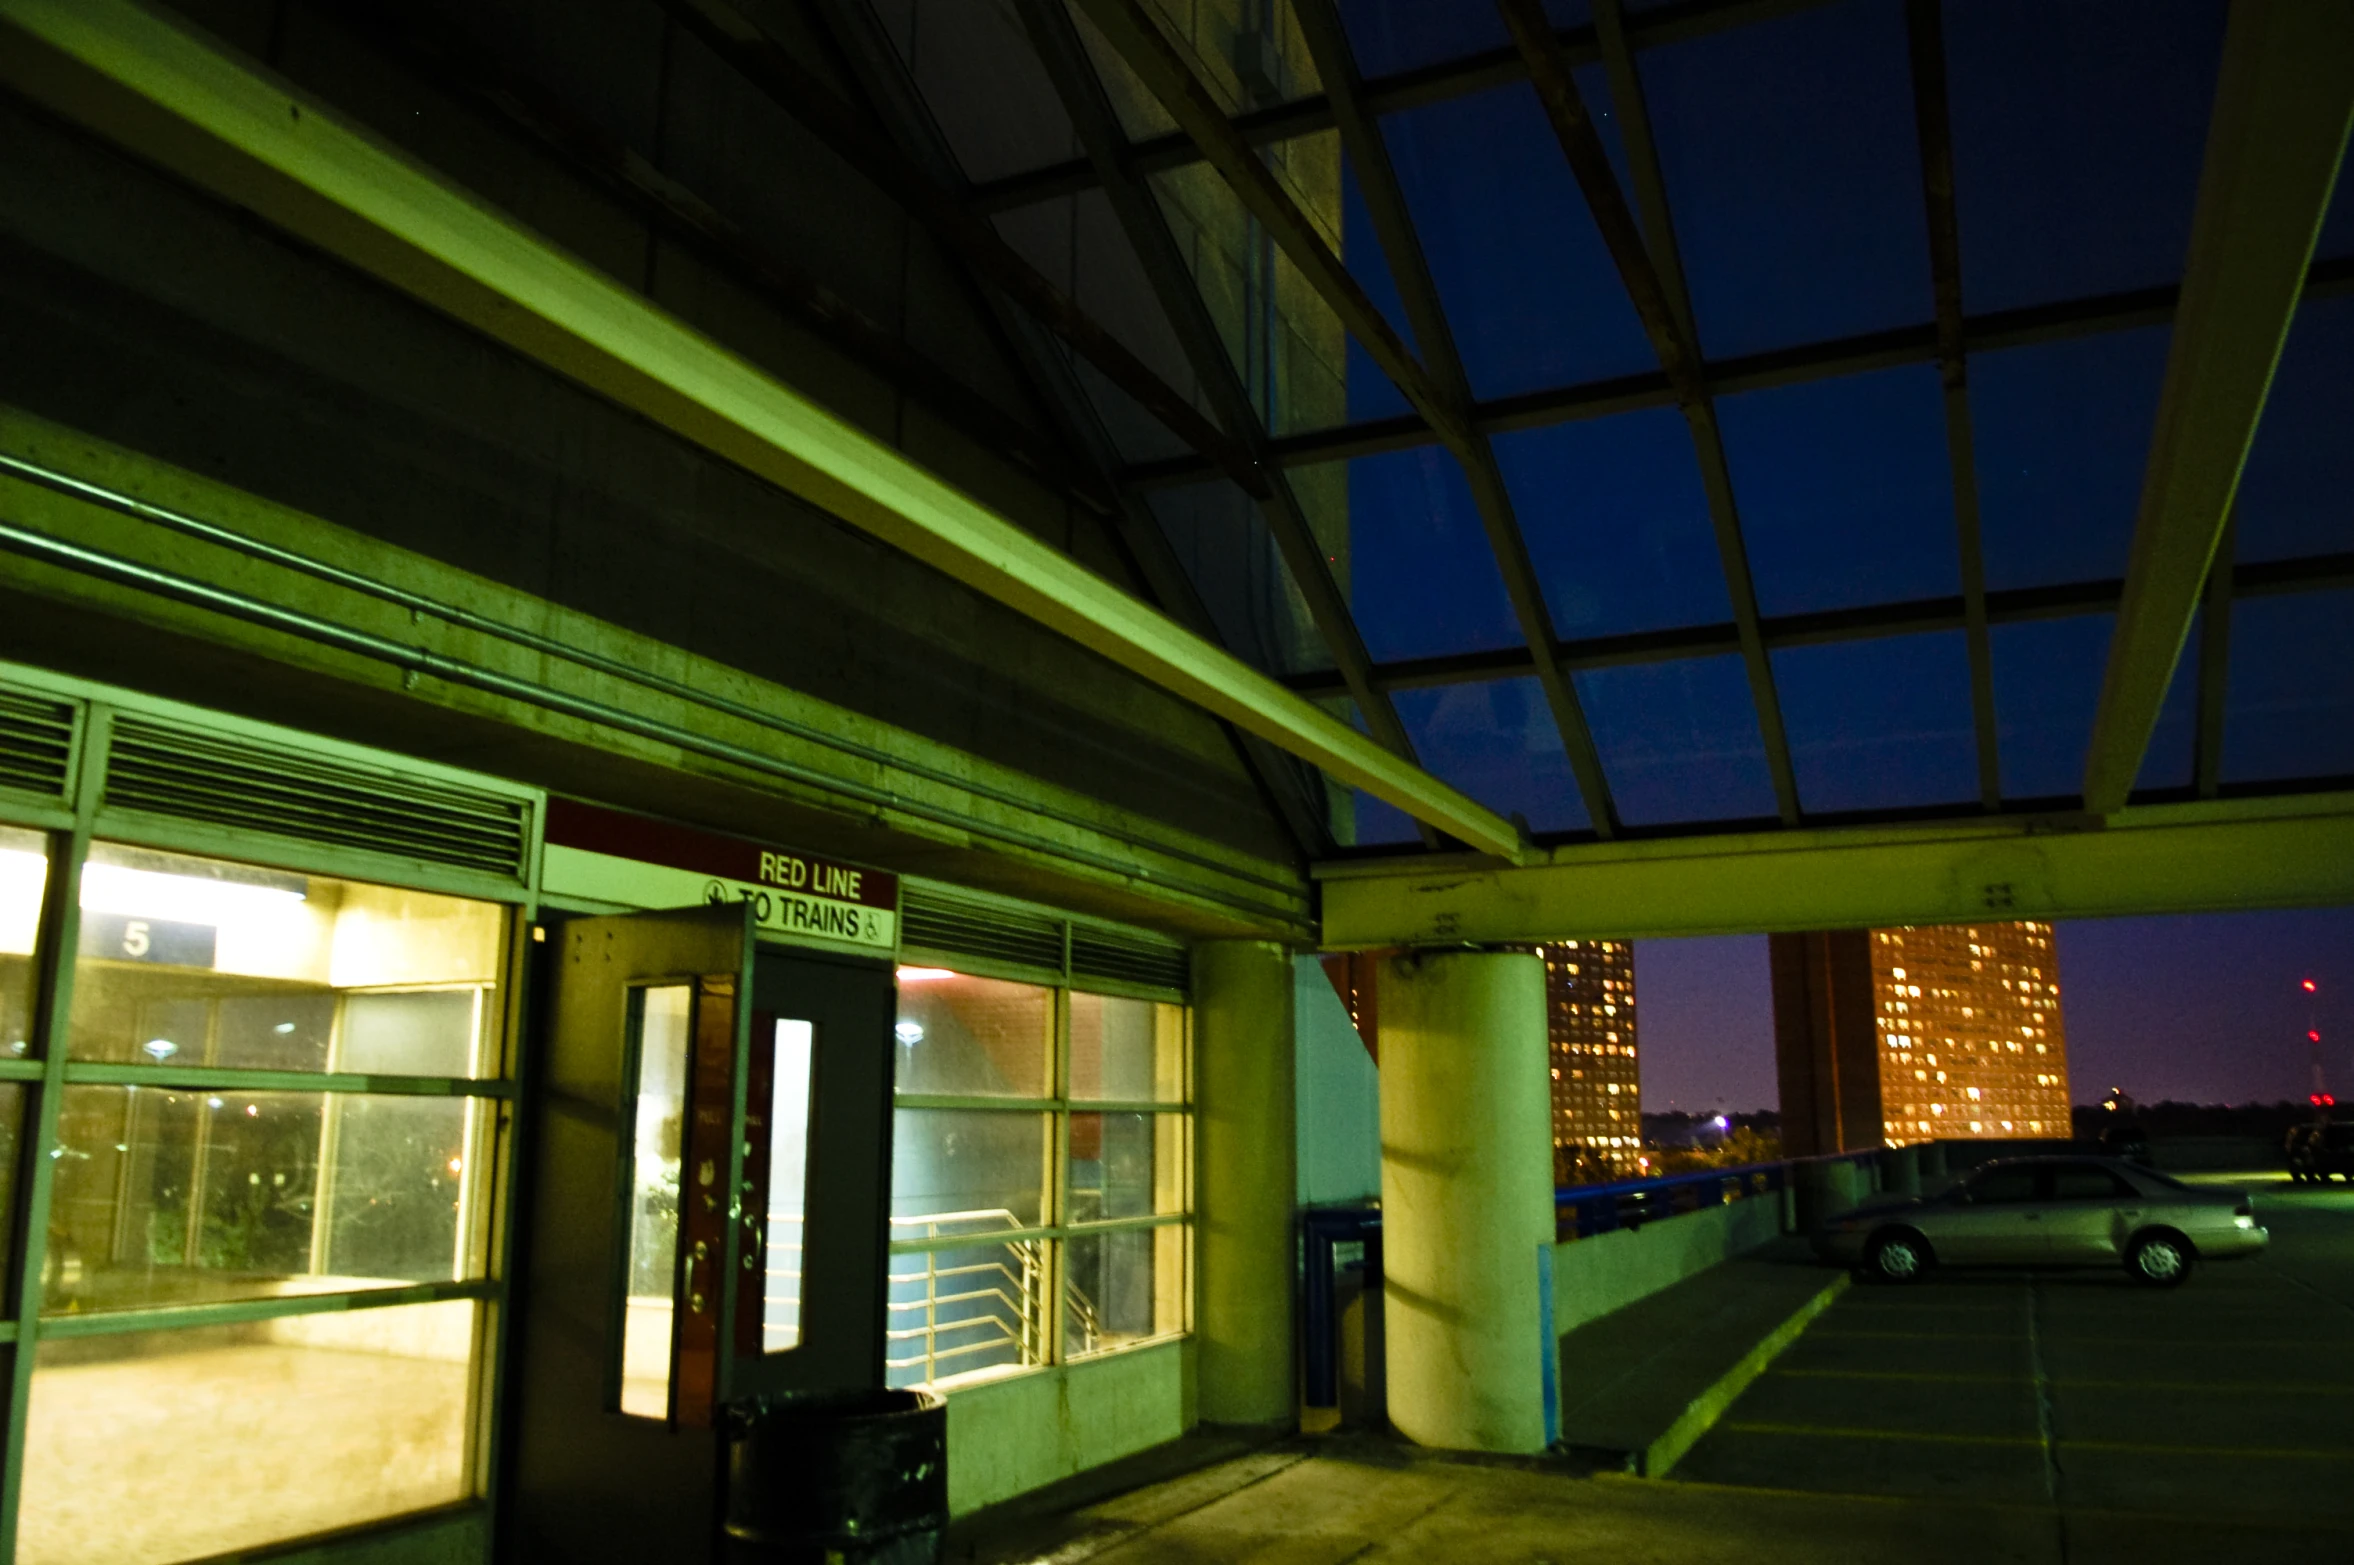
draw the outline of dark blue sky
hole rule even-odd
[[[2332,1089],[2354,1102],[2354,908],[2080,921],[2058,925],[2061,994],[2073,1097],[2094,1102],[2113,1085],[2144,1101],[2230,1102],[2303,1098],[2308,1078],[2307,1003],[2297,984],[2310,975],[2321,985],[2318,1013]],[[1637,996],[1645,1109],[1772,1108],[1777,1103],[1766,939],[1753,936],[1637,942]]]

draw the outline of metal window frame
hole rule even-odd
[[[1194,1064],[1193,1009],[1189,999],[1160,991],[1060,979],[1044,983],[1036,970],[1008,973],[1005,979],[1049,990],[1052,996],[1051,1093],[1018,1097],[975,1094],[893,1093],[893,1110],[1042,1114],[1048,1121],[1043,1190],[1046,1221],[1010,1230],[887,1241],[889,1256],[933,1254],[988,1245],[1038,1240],[1046,1246],[1044,1336],[1037,1364],[991,1368],[991,1379],[1053,1371],[1186,1338],[1194,1329],[1189,1301],[1174,1329],[1077,1356],[1065,1355],[1067,1241],[1088,1235],[1185,1228],[1179,1297],[1190,1301],[1193,1261],[1194,1187]],[[1105,1100],[1074,1098],[1070,1093],[1071,1001],[1075,994],[1097,994],[1177,1006],[1182,1020],[1179,1036],[1181,1095],[1173,1100]],[[1070,1217],[1070,1140],[1073,1115],[1117,1113],[1155,1114],[1174,1128],[1183,1206],[1174,1212],[1075,1222]],[[964,976],[994,978],[1000,975],[961,965],[953,970]],[[919,1384],[956,1390],[954,1374]],[[1066,924],[1065,963],[1067,974],[1070,925]]]
[[[520,1155],[525,954],[537,903],[543,795],[503,780],[14,664],[0,663],[0,682],[69,700],[77,710],[68,810],[0,799],[0,820],[48,835],[49,867],[35,941],[32,1053],[0,1062],[0,1080],[25,1086],[0,1337],[8,1366],[4,1435],[0,1435],[0,1556],[12,1550],[21,1509],[31,1384],[43,1341],[217,1326],[465,1299],[474,1302],[463,1457],[467,1505],[497,1512],[495,1486],[510,1319],[506,1306],[516,1224],[511,1202]],[[56,1142],[64,1092],[75,1085],[136,1085],[454,1098],[498,1105],[490,1124],[478,1276],[427,1283],[43,1317],[41,1296],[55,1163],[41,1152]],[[494,903],[507,914],[500,955],[497,1075],[473,1078],[143,1066],[71,1059],[67,1046],[79,943],[81,877],[92,845],[109,840]],[[102,809],[108,752],[117,713],[287,746],[294,751],[512,797],[525,805],[524,861],[512,879],[356,850]],[[365,1528],[403,1524],[435,1508],[354,1523]]]

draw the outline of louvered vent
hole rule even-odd
[[[75,711],[70,704],[0,689],[0,788],[58,799],[65,794]]]
[[[1074,980],[1097,978],[1184,992],[1189,988],[1190,958],[1185,948],[1149,938],[1074,924],[1071,937],[1071,969]]]
[[[1061,920],[910,888],[902,896],[901,943],[952,956],[958,955],[1016,964],[1059,975],[1063,965],[1063,926]]]
[[[214,735],[188,732],[126,717],[116,722],[106,778],[104,805],[506,875],[522,876],[527,839],[527,807],[522,800],[423,780],[393,772]]]

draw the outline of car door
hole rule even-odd
[[[2124,1235],[2135,1227],[2147,1204],[2139,1191],[2110,1169],[2094,1162],[2064,1162],[2051,1165],[2049,1194],[2042,1225],[2044,1240],[2054,1263],[2091,1264],[2117,1260]]]
[[[2040,1164],[2003,1162],[1974,1173],[1921,1224],[1940,1260],[1958,1264],[2031,1264],[2046,1258],[2042,1227],[2045,1172]]]

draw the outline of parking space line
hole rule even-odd
[[[2062,1391],[2158,1391],[2260,1396],[2303,1395],[2338,1397],[2354,1396],[2354,1382],[2272,1383],[2124,1380],[2092,1378],[2048,1377],[2053,1388]],[[2023,1384],[2028,1377],[2011,1375],[1847,1369],[1774,1368],[1769,1374],[1786,1377],[1976,1384]]]

